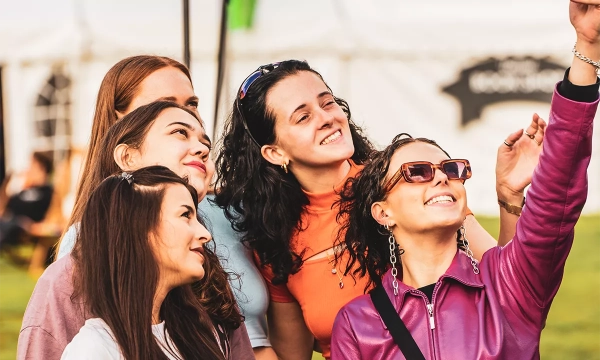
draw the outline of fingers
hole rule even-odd
[[[540,118],[538,124],[538,130],[535,135],[535,137],[533,140],[539,145],[541,145],[543,141],[545,135],[546,123],[543,119]]]
[[[539,115],[536,113],[534,113],[530,124],[526,130],[524,132],[526,136],[533,140],[537,131],[538,131],[538,122],[540,119]]]
[[[521,137],[523,134],[523,129],[519,129],[519,130],[515,132],[510,134],[506,139],[506,142],[513,144],[517,142]]]
[[[511,149],[515,143],[524,135],[534,142],[539,146],[542,144],[544,137],[547,124],[537,113],[533,113],[532,120],[526,130],[520,129],[515,132],[510,134],[504,141],[503,145],[501,145],[501,148],[505,146]]]
[[[533,113],[532,122],[524,133],[527,136],[539,146],[541,145],[544,137],[544,133],[546,125],[546,123],[537,113]]]
[[[523,134],[523,129],[519,129],[519,130],[515,132],[510,134],[504,141],[500,148],[501,151],[506,150],[510,151],[510,150],[516,142],[520,139]]]

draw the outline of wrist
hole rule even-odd
[[[524,205],[525,205],[525,198],[523,197],[521,201],[521,202],[515,204],[513,203],[509,203],[500,199],[498,199],[498,203],[500,207],[510,214],[520,216]]]
[[[578,37],[576,43],[576,50],[585,55],[595,61],[600,61],[600,42],[596,41],[589,41],[584,38]]]
[[[521,204],[524,198],[524,191],[519,191],[513,190],[507,187],[501,186],[497,186],[497,198],[505,202],[518,205]]]
[[[573,84],[579,86],[586,86],[595,84],[597,80],[597,72],[600,67],[600,45],[591,43],[583,40],[582,43],[578,42],[574,46],[572,51],[574,55],[570,72],[569,70],[568,80]]]

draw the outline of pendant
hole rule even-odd
[[[341,281],[340,279],[339,284],[340,289],[343,289],[344,288],[344,284],[342,280]]]
[[[331,271],[332,274],[337,274],[337,271],[334,267]]]

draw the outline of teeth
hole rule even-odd
[[[449,196],[445,195],[443,196],[437,196],[431,199],[424,204],[427,205],[431,205],[437,203],[441,203],[454,202],[454,200]]]
[[[341,137],[341,133],[340,131],[336,131],[336,132],[325,139],[321,142],[321,145],[325,145]]]

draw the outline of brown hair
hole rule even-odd
[[[191,83],[191,76],[186,66],[173,59],[166,57],[147,55],[140,55],[126,58],[120,61],[111,68],[104,77],[98,93],[89,147],[86,158],[82,168],[82,176],[76,192],[74,209],[68,225],[72,225],[80,220],[84,205],[96,184],[92,184],[88,176],[89,171],[102,149],[99,145],[111,126],[118,121],[117,111],[123,113],[128,109],[133,99],[137,95],[141,82],[151,74],[158,70],[168,67],[173,67],[178,69],[187,76]]]
[[[92,193],[85,206],[73,255],[75,268],[73,279],[76,294],[81,295],[91,313],[105,321],[111,329],[124,357],[128,359],[167,359],[152,333],[152,307],[159,280],[159,266],[153,253],[149,238],[156,233],[161,215],[161,206],[167,186],[186,186],[197,208],[198,198],[195,189],[166,167],[154,166],[133,171],[131,181],[119,176],[109,176]],[[160,318],[165,321],[165,330],[172,339],[176,349],[167,349],[174,354],[177,350],[183,359],[225,359],[214,334],[210,317],[189,284],[175,288],[168,293],[160,307]],[[141,208],[145,209],[142,215],[137,211]]]
[[[167,108],[177,108],[187,112],[201,122],[197,114],[187,108],[170,101],[156,101],[138,108],[128,114],[110,128],[99,147],[99,151],[87,174],[88,182],[90,189],[94,189],[107,177],[121,171],[115,162],[113,156],[113,151],[118,144],[125,144],[136,149],[141,147],[149,130],[157,117]],[[221,266],[218,258],[214,251],[216,244],[212,241],[206,245],[205,281],[194,284],[193,288],[195,292],[215,323],[223,325],[227,330],[231,331],[239,327],[243,319],[237,307],[234,295],[228,283],[229,276]],[[74,212],[72,217],[77,217],[79,222],[82,218],[85,204],[82,200],[81,214]],[[90,195],[86,193],[82,199],[89,199]]]

